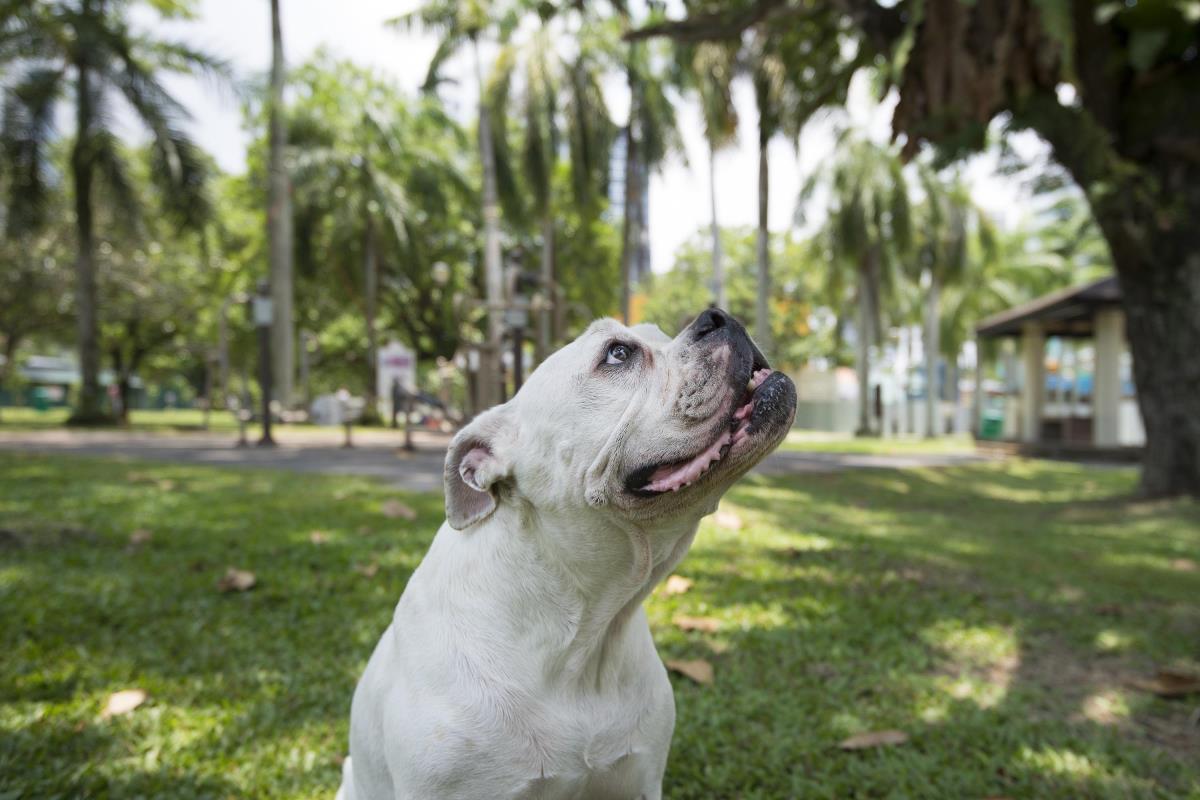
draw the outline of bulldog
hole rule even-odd
[[[653,642],[642,602],[685,556],[703,516],[714,512],[724,491],[779,444],[795,417],[796,392],[788,376],[772,370],[741,324],[722,310],[709,309],[672,340],[651,324],[628,327],[607,319],[594,322],[579,338],[544,360],[513,399],[481,414],[454,437],[444,462],[446,519],[421,564],[412,575],[353,695],[349,751],[338,796],[346,800],[557,798],[659,799],[676,714],[671,684]]]

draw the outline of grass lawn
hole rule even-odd
[[[689,592],[650,600],[649,615],[664,658],[709,659],[716,681],[707,687],[673,675],[679,716],[665,786],[668,798],[1200,798],[1200,732],[1188,721],[1200,699],[1165,700],[1127,688],[1128,680],[1166,666],[1200,669],[1200,510],[1195,503],[1129,501],[1134,472],[1019,461],[932,471],[868,471],[745,480],[722,506],[743,524],[738,531],[709,519],[679,573],[695,581]],[[382,513],[396,493],[368,480],[5,454],[0,461],[0,797],[331,798],[345,746],[351,690],[405,583],[442,518],[439,496],[399,496],[419,514],[412,523]],[[836,744],[852,734],[901,729],[910,739],[894,747],[843,753]],[[147,703],[128,714],[104,719],[101,711],[110,692],[137,687],[149,693]],[[245,594],[220,594],[215,585],[229,565],[254,571],[260,585]],[[682,632],[671,623],[679,613],[720,620],[716,633]],[[152,534],[141,547],[128,544],[135,529]]]
[[[803,452],[833,452],[878,455],[949,454],[966,454],[975,452],[974,440],[968,435],[949,435],[931,439],[912,436],[888,437],[859,437],[798,429],[791,432],[781,446],[781,450]]]
[[[185,430],[201,430],[204,422],[204,414],[200,409],[136,409],[130,411],[129,429],[150,432],[165,432]],[[70,414],[70,408],[57,407],[40,410],[28,407],[0,407],[0,431],[7,429],[36,430],[56,428],[64,426]],[[237,421],[229,411],[212,411],[209,416],[209,430],[237,432]]]

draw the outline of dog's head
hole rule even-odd
[[[779,444],[793,421],[796,404],[795,387],[786,375],[772,370],[739,321],[718,309],[709,309],[672,340],[653,325],[626,327],[610,319],[595,321],[578,339],[553,354],[534,371],[515,398],[480,415],[454,437],[445,464],[447,518],[459,530],[488,517],[501,502],[522,502],[540,510],[620,515],[639,523],[711,512],[724,491]]]

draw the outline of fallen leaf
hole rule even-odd
[[[382,506],[382,513],[389,518],[399,518],[411,521],[416,519],[417,514],[412,508],[397,500],[392,499],[385,502]]]
[[[886,746],[898,745],[907,742],[909,738],[907,734],[898,730],[884,730],[858,734],[850,737],[839,743],[838,747],[844,750],[858,750]]]
[[[711,685],[715,679],[712,664],[702,659],[695,660],[669,660],[665,662],[668,669],[684,676],[701,685]]]
[[[694,583],[691,579],[677,575],[670,575],[665,583],[664,590],[664,595],[676,595],[685,593],[692,587]]]
[[[169,492],[175,489],[176,485],[175,481],[168,479],[162,479],[157,482],[158,488],[165,492]]]
[[[1168,669],[1160,669],[1153,678],[1134,678],[1128,682],[1133,688],[1167,698],[1173,698],[1200,693],[1200,676]]]
[[[694,617],[682,615],[676,615],[672,621],[674,625],[684,631],[698,631],[706,633],[714,633],[719,629],[721,624],[720,620],[709,617]]]
[[[376,562],[364,565],[360,564],[354,566],[353,569],[358,573],[367,578],[373,578],[378,572],[379,566]]]
[[[147,698],[147,694],[143,689],[136,688],[118,691],[112,694],[107,698],[106,704],[101,714],[101,718],[105,719],[129,713],[144,703]]]
[[[309,538],[310,542],[315,545],[321,545],[328,542],[328,534],[322,531],[315,530],[310,533]]]
[[[146,529],[136,529],[130,533],[129,542],[129,548],[134,549],[138,548],[147,543],[152,539],[152,532]]]
[[[743,526],[742,518],[732,511],[718,510],[715,515],[715,523],[720,527],[735,531],[740,530]]]
[[[814,662],[807,665],[806,670],[808,674],[814,677],[822,679],[830,679],[838,675],[838,669],[828,662]]]
[[[705,640],[705,644],[711,652],[717,655],[723,654],[727,651],[729,646],[728,642],[717,640]]]
[[[1169,562],[1170,568],[1177,571],[1186,572],[1195,572],[1200,570],[1200,566],[1194,560],[1187,558],[1176,558]]]
[[[218,589],[222,592],[245,592],[255,587],[257,581],[254,573],[249,571],[236,569],[237,568],[230,567],[222,578],[218,581]]]

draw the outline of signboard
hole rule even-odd
[[[392,388],[394,381],[398,380],[402,389],[408,392],[416,392],[416,356],[402,344],[392,341],[378,351],[377,358],[377,385],[376,389],[380,412],[385,419],[390,418],[392,402]]]

